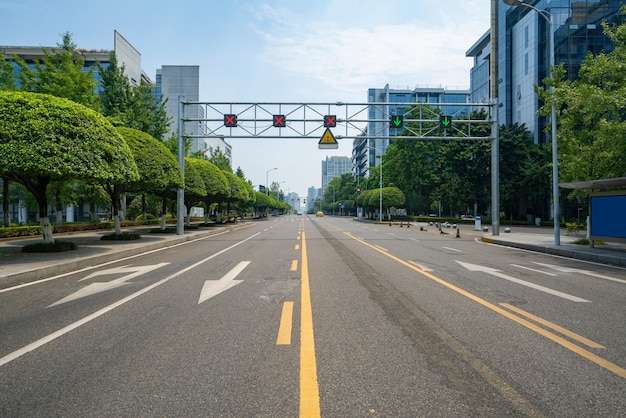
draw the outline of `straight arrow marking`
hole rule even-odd
[[[234,280],[250,263],[250,261],[242,261],[219,280],[207,280],[204,284],[199,297],[198,304],[199,304],[224,291],[242,282],[244,280]]]
[[[457,260],[456,262],[470,271],[480,271],[506,280],[556,296],[575,302],[591,302],[588,300],[584,299],[565,293],[526,281],[501,273],[500,270],[478,265],[462,262]]]

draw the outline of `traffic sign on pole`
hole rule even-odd
[[[337,149],[338,147],[338,143],[334,136],[328,127],[326,129],[322,137],[318,143],[318,149]]]

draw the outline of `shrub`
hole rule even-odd
[[[44,242],[33,244],[27,245],[22,248],[22,253],[42,253],[61,252],[73,250],[77,250],[77,244],[71,241],[59,240],[54,240],[54,243],[44,243]]]
[[[133,240],[137,240],[141,238],[141,235],[136,233],[128,233],[116,234],[115,233],[111,234],[105,235],[101,237],[101,240],[124,241]]]

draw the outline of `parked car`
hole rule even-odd
[[[316,213],[316,217],[323,217],[324,215],[325,214],[321,211],[319,211]]]

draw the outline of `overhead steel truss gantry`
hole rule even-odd
[[[492,235],[499,235],[499,136],[495,101],[491,103],[416,103],[406,102],[336,103],[215,102],[186,101],[179,95],[179,145],[179,163],[184,173],[184,138],[297,139],[319,139],[320,148],[329,136],[333,140],[350,139],[459,140],[474,140],[491,141]],[[184,189],[178,189],[178,213],[184,213]],[[177,234],[184,234],[183,217],[178,215]],[[197,123],[193,134],[187,134],[186,123]]]
[[[361,138],[376,139],[397,139],[401,131],[403,139],[435,140],[440,139],[488,140],[493,139],[491,105],[483,103],[426,103],[394,102],[350,103],[337,102],[333,103],[307,103],[199,102],[183,101],[183,123],[194,122],[199,124],[201,130],[196,134],[183,134],[187,138],[204,138],[219,137],[223,138],[300,139],[321,139],[327,127],[331,130],[337,140]],[[446,116],[452,121],[444,130],[440,127],[440,116]],[[194,109],[194,117],[190,117],[188,109],[193,106],[201,108],[198,112]],[[393,120],[398,117],[398,126],[394,127]]]

